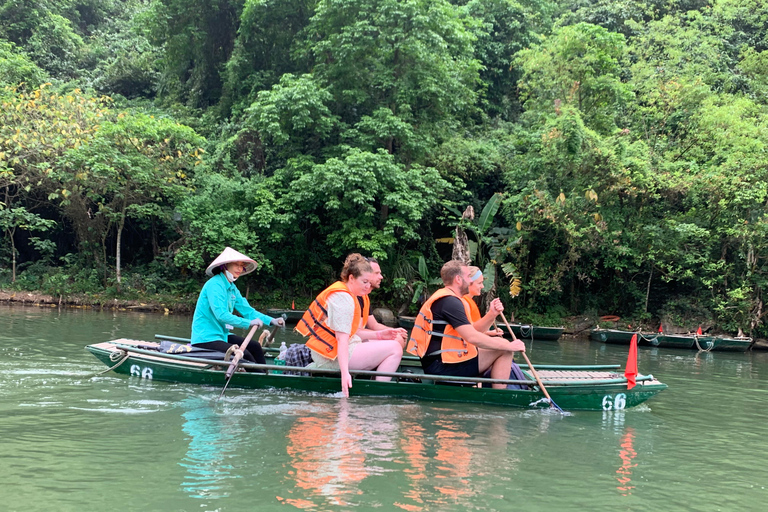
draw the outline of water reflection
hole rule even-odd
[[[186,453],[179,465],[186,469],[185,480],[182,484],[182,489],[192,498],[211,498],[215,499],[229,496],[230,492],[225,484],[228,479],[239,478],[232,471],[233,467],[228,461],[235,456],[236,442],[231,441],[239,437],[237,426],[234,420],[225,415],[217,414],[210,401],[198,397],[183,400],[181,405],[186,410],[182,415],[184,422],[181,429],[187,434],[189,443]]]
[[[367,488],[385,489],[390,504],[409,512],[433,510],[435,506],[469,507],[489,482],[499,483],[498,467],[500,458],[504,460],[504,478],[510,478],[517,470],[517,456],[506,452],[514,449],[516,442],[507,423],[512,418],[548,425],[542,413],[529,418],[524,412],[496,414],[462,414],[450,409],[430,408],[412,404],[390,405],[364,405],[347,400],[339,400],[309,414],[297,417],[287,435],[288,463],[285,488],[293,490],[277,498],[282,502],[304,510],[322,510],[361,505]],[[391,474],[392,478],[377,478]],[[542,431],[534,430],[536,437]]]
[[[631,484],[632,469],[638,465],[632,461],[637,457],[637,453],[634,448],[635,432],[634,428],[628,427],[625,432],[621,440],[619,455],[622,461],[622,465],[616,470],[618,484],[617,488],[623,496],[627,496],[631,495],[634,488]]]

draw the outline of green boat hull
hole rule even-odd
[[[733,338],[722,336],[696,335],[666,335],[662,333],[647,333],[598,328],[591,331],[590,339],[604,343],[629,345],[633,335],[638,334],[638,346],[648,346],[666,348],[676,348],[722,351],[746,351],[752,344],[751,338]]]
[[[452,385],[419,379],[423,382],[407,382],[418,378],[419,374],[409,374],[410,379],[385,382],[356,377],[349,396],[374,396],[506,406],[525,408],[548,407],[540,389],[520,390],[481,388],[465,385]],[[223,363],[205,364],[207,360],[199,362],[186,361],[184,357],[154,353],[150,354],[129,352],[119,353],[118,348],[97,344],[86,347],[93,355],[107,366],[112,367],[116,364],[116,355],[124,357],[124,362],[112,370],[118,373],[152,380],[211,386],[222,389],[226,381]],[[553,400],[564,410],[607,410],[631,408],[644,402],[668,387],[649,376],[639,383],[631,390],[627,390],[626,382],[599,385],[586,383],[545,384]],[[327,376],[319,375],[307,376],[235,372],[229,384],[229,388],[259,389],[282,389],[311,393],[332,394],[341,392],[339,379],[336,375]],[[280,370],[286,367],[273,366],[270,370]]]
[[[415,317],[409,316],[399,316],[398,319],[398,326],[410,331],[413,328],[415,320]]]
[[[537,340],[554,341],[558,340],[564,331],[564,327],[546,327],[526,325],[516,324],[509,324],[516,337],[523,340]],[[408,330],[412,329],[414,325],[415,317],[407,316],[401,316],[397,318],[399,326]],[[505,332],[505,336],[507,335],[503,325],[499,325]]]
[[[548,327],[514,324],[509,324],[516,337],[523,340],[532,340],[557,341],[563,333],[564,329],[563,327]],[[499,325],[503,330],[505,326]]]
[[[287,323],[298,323],[306,310],[279,309],[275,308],[265,309],[265,314],[276,318],[285,315],[285,319]]]

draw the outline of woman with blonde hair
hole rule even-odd
[[[352,380],[349,370],[375,370],[383,372],[393,372],[397,370],[402,356],[402,346],[396,339],[398,329],[387,329],[374,331],[362,328],[364,324],[361,319],[367,319],[369,314],[356,298],[371,292],[371,283],[374,278],[371,266],[361,254],[353,253],[346,258],[341,274],[341,279],[322,291],[311,304],[295,329],[308,338],[306,345],[312,352],[314,367],[321,368],[339,369],[341,373],[341,391],[346,398],[349,394],[348,389],[352,387]],[[390,381],[391,377],[377,376],[375,380]]]
[[[470,273],[469,292],[463,296],[463,300],[468,303],[471,315],[469,319],[472,323],[475,329],[490,336],[503,336],[503,331],[498,328],[491,329],[497,316],[504,311],[503,305],[498,297],[491,301],[485,316],[481,315],[480,311],[473,297],[479,297],[483,290],[484,277],[482,272],[477,266],[469,266]]]

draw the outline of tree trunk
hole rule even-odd
[[[116,271],[117,291],[120,292],[121,290],[121,242],[122,232],[124,228],[126,217],[126,210],[125,205],[122,208],[120,220],[117,231],[116,242]]]
[[[12,283],[15,283],[16,279],[16,251],[15,246],[14,235],[15,229],[9,231],[11,245],[12,261]]]
[[[646,297],[644,311],[646,314],[648,311],[648,307],[650,292],[652,278],[653,270],[653,265],[651,265],[650,268],[649,276],[647,286]]]
[[[458,226],[456,227],[454,243],[452,254],[452,258],[463,262],[467,265],[471,265],[471,259],[468,240],[466,233],[462,227]],[[466,208],[461,218],[470,220],[474,219],[474,210],[471,205]]]

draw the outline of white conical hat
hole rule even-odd
[[[214,269],[219,266],[234,262],[246,262],[247,264],[245,269],[241,275],[247,274],[255,270],[258,264],[254,260],[235,250],[227,246],[222,253],[210,264],[206,270],[207,275],[211,276]]]

